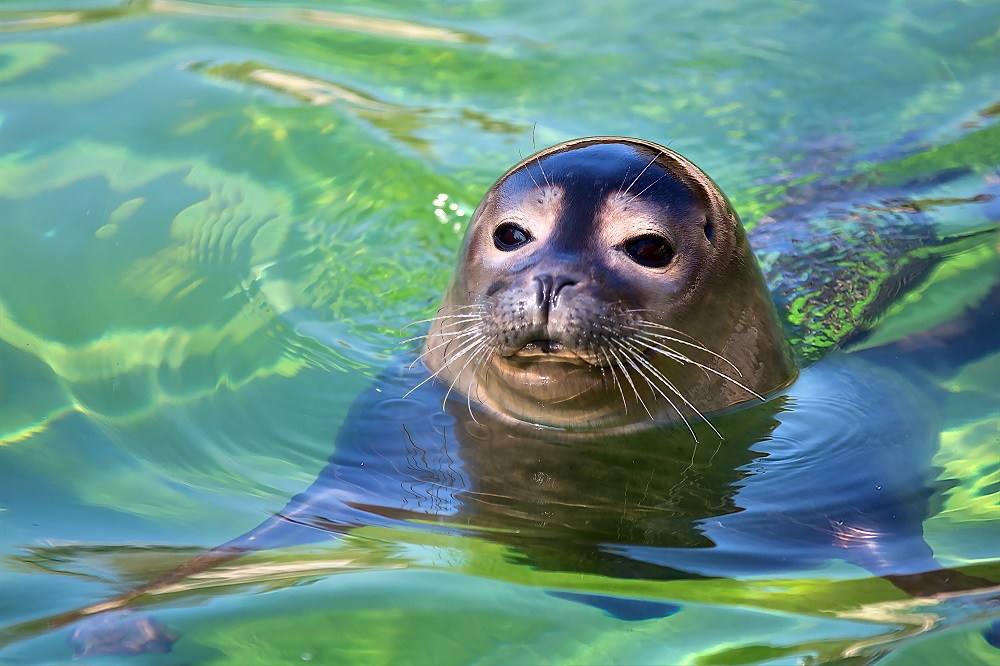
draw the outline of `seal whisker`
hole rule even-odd
[[[482,314],[447,314],[423,319],[408,323],[400,329],[401,331],[413,326],[420,324],[453,319],[459,320],[481,318]]]
[[[471,362],[474,361],[483,350],[488,348],[489,340],[483,337],[479,337],[474,341],[477,346],[473,348],[472,352],[460,370],[456,374],[455,378],[450,385],[442,401],[442,410],[444,410],[449,396],[458,381]]]
[[[483,303],[472,303],[463,305],[453,304],[442,305],[437,309],[436,313],[440,313],[443,311],[470,310],[475,309],[486,311],[487,305]]]
[[[652,373],[653,377],[660,379],[665,385],[670,390],[674,393],[704,419],[703,415],[687,401],[687,400],[648,360],[644,358],[640,350],[633,347],[630,350],[635,360],[641,363]],[[670,406],[677,414],[690,432],[696,444],[699,442],[698,438],[694,430],[689,421],[673,401],[643,372],[642,376],[653,390],[663,396]]]
[[[472,409],[471,404],[471,398],[473,386],[475,382],[475,368],[472,375],[470,379],[469,386],[466,394],[467,400],[467,407],[469,415],[472,420],[479,425],[483,425],[478,421]],[[477,390],[478,392],[478,385]]]
[[[536,151],[535,161],[539,168],[548,187],[551,187],[551,183],[549,182],[541,163],[539,156]],[[532,131],[532,136],[533,150],[537,151],[537,147],[535,141],[535,130],[537,125],[537,121],[533,126]],[[528,170],[530,174],[530,169],[528,169]]]
[[[642,320],[637,320],[628,324],[622,324],[623,328],[627,328],[652,335],[660,335],[664,336],[668,333],[685,336],[680,338],[671,338],[682,342],[687,345],[697,347],[703,350],[711,353],[715,353],[696,339],[686,335],[669,327],[661,327],[653,326],[650,322],[646,322]],[[667,333],[661,332],[666,330]]]
[[[698,415],[720,439],[725,439],[720,433],[697,407],[686,398],[666,376],[641,354],[641,350],[633,346],[637,359],[641,361],[650,371],[656,377],[671,391]],[[695,442],[699,442],[686,418],[677,410],[679,414],[685,423],[692,432]],[[630,345],[633,343],[624,343]],[[672,407],[675,405],[671,402]]]
[[[402,396],[404,399],[410,395],[415,390],[433,379],[450,366],[453,361],[460,358],[481,343],[482,338],[474,337],[472,341],[465,346],[451,358],[445,361],[440,368],[439,368],[430,375],[408,391]],[[454,340],[448,340],[445,344],[450,344]]]
[[[419,324],[432,322],[453,317],[474,317],[481,316],[487,306],[480,304],[465,306],[441,306],[436,312],[436,316],[413,321],[401,327],[400,332],[408,328]],[[479,314],[471,314],[467,313],[457,314],[452,314],[457,310],[471,310],[473,309],[478,310]],[[446,309],[453,312],[448,314],[440,314]]]
[[[658,379],[672,392],[693,410],[700,417],[705,420],[704,415],[688,401],[686,397],[647,359],[643,355],[641,349],[633,347],[631,350],[636,360],[640,362],[652,373],[653,377]],[[674,410],[690,432],[695,443],[699,443],[699,440],[690,422],[674,402],[655,385],[651,379],[644,374],[643,377],[652,388],[665,398],[670,406]],[[715,431],[714,426],[713,428],[709,422],[709,426]]]
[[[457,322],[441,327],[435,334],[428,333],[410,337],[400,341],[399,344],[404,344],[418,340],[431,338],[435,335],[446,337],[453,337],[471,329],[472,327],[466,325],[470,322]],[[464,325],[467,327],[456,330],[444,330],[447,328],[453,328]]]
[[[444,349],[442,353],[442,357],[445,361],[445,365],[450,365],[452,361],[462,357],[475,345],[476,339],[481,336],[474,334],[483,333],[484,328],[476,327],[470,327],[468,331],[469,335],[462,334],[458,335],[452,335],[449,340],[444,341]],[[453,343],[458,343],[463,346],[449,358],[450,348]],[[481,337],[485,339],[489,336],[484,334]]]
[[[540,170],[544,180],[546,183],[547,187],[551,187],[551,183],[549,181],[541,164],[540,160],[536,156],[536,163]]]
[[[636,318],[630,324],[663,330],[682,336],[693,342],[698,342],[698,340],[690,334],[680,329],[660,323],[640,318]],[[636,314],[640,312],[646,312],[649,310],[629,310],[626,314]]]
[[[481,324],[457,332],[449,333],[447,339],[432,347],[427,348],[410,364],[410,368],[428,354],[442,347],[450,344],[458,340],[463,340],[483,332],[486,326]]]
[[[477,363],[470,374],[469,386],[466,394],[467,400],[467,406],[469,414],[473,421],[480,425],[482,425],[476,418],[471,406],[473,389],[473,385],[476,381],[480,369],[485,361],[491,357],[489,345],[485,345],[482,349],[475,353],[481,354],[481,358]],[[482,400],[479,396],[479,385],[476,383],[476,400],[482,404]],[[493,351],[495,352],[498,347],[494,347]],[[487,371],[487,381],[488,379],[488,369]]]
[[[632,325],[622,325],[620,329],[633,331],[638,333],[633,339],[642,343],[646,347],[683,364],[689,363],[708,371],[712,372],[746,390],[760,399],[760,396],[730,377],[698,362],[677,351],[662,344],[657,338],[667,339],[694,347],[716,356],[731,366],[742,378],[742,373],[727,359],[701,345],[639,329]],[[642,349],[622,339],[619,344],[619,349],[622,349],[621,343],[628,344],[631,352],[649,366],[672,391],[704,420],[704,415],[663,376],[653,365],[648,363],[642,354]],[[613,335],[616,331],[604,324],[600,329]],[[682,419],[684,418],[671,400],[664,396]],[[722,438],[720,433],[709,423],[710,427]]]
[[[688,333],[679,329],[656,322],[643,319],[636,319],[627,324],[623,324],[624,328],[641,329],[641,332],[651,335],[658,335],[656,331],[645,330],[651,328],[661,331],[665,331],[682,336],[687,340],[670,338],[674,341],[700,349],[705,352],[716,356],[729,364],[742,376],[742,372],[726,358],[709,348],[703,345],[700,340]],[[633,314],[641,312],[648,312],[651,310],[645,309],[626,310],[626,314]]]
[[[631,170],[631,167],[628,167],[626,170],[621,183],[619,187],[618,193],[616,194],[616,198],[622,198],[625,194],[625,183]]]
[[[633,201],[661,180],[667,176],[664,174],[648,185],[639,192],[632,196],[626,203],[630,203]]]
[[[624,364],[614,349],[614,345],[609,345],[608,350],[615,358],[619,364],[627,381],[628,381],[634,392],[638,401],[643,408],[645,410],[651,421],[655,420],[640,394]]]
[[[416,322],[410,325],[431,322],[448,322],[441,324],[441,330],[469,323],[471,321],[481,320],[484,318],[482,313],[473,315],[446,315]]]
[[[600,345],[594,348],[594,356],[600,359],[603,351],[604,362],[601,366],[601,373],[603,377],[605,364],[610,373],[613,383],[618,386],[618,391],[621,395],[624,413],[628,415],[628,400],[625,396],[625,388],[618,376],[615,366],[616,361],[628,380],[628,371],[621,365],[621,361],[616,356],[613,362],[609,354],[610,346],[616,343],[615,329],[606,324],[612,320],[603,315],[600,319],[602,323],[594,322],[594,326],[597,330],[609,334],[606,338],[597,338],[598,342],[607,341],[608,345]],[[632,388],[638,398],[638,393],[633,383]]]
[[[640,334],[635,337],[640,338],[645,338],[648,342],[650,337],[660,340],[665,340],[689,346],[711,355],[721,360],[726,363],[736,371],[738,375],[742,378],[743,374],[738,367],[722,355],[707,348],[700,344],[690,342],[670,336],[644,330],[630,326],[624,326],[623,328],[634,331]]]
[[[636,318],[630,323],[639,324],[659,329],[666,330],[685,337],[693,341],[698,341],[692,335],[682,330],[662,323],[640,318]],[[657,311],[647,308],[637,308],[624,310],[623,314],[630,315],[635,315],[645,313],[657,314]]]
[[[488,390],[490,386],[490,372],[491,366],[487,364],[484,380],[485,378],[485,388]],[[476,390],[477,394],[477,400],[482,404],[486,404],[479,394],[479,390],[483,385],[483,381],[477,384]],[[494,346],[492,352],[493,356],[498,355],[501,347],[499,343]],[[491,357],[487,356],[483,359],[486,360]]]
[[[448,367],[447,363],[427,377],[408,391],[402,396],[403,399],[407,398],[413,392],[436,377],[444,370]]]
[[[618,388],[623,401],[624,412],[627,416],[628,411],[627,400],[624,393],[624,390],[618,378],[610,357],[605,351],[603,355],[606,362],[614,383]],[[595,350],[599,359],[601,350]],[[603,366],[602,368],[602,375],[603,373]]]
[[[758,398],[763,399],[761,396],[731,377],[716,369],[692,359],[688,356],[655,340],[643,338],[640,334],[635,338],[646,344],[648,349],[655,351],[683,365],[690,364],[702,369],[706,374],[711,373],[720,377],[746,391]]]
[[[531,173],[530,168],[524,170],[525,171],[533,183],[536,189],[540,189],[538,184]],[[523,155],[519,149],[518,152],[522,162],[524,161]]]
[[[638,181],[648,168],[653,165],[658,158],[663,154],[660,150],[646,165],[629,185],[621,194],[621,196],[625,196],[628,192]]]
[[[696,366],[707,372],[714,374],[738,387],[757,398],[763,401],[765,400],[762,396],[743,384],[729,376],[711,367],[696,361],[670,348],[666,347],[647,341],[645,341],[650,349],[660,352],[662,355],[684,364],[691,364]]]

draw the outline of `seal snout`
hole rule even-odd
[[[535,334],[536,339],[530,339],[525,343],[520,351],[522,355],[533,352],[543,355],[552,354],[558,354],[566,351],[562,341],[554,338],[549,331],[552,327],[551,317],[552,311],[559,306],[560,293],[564,288],[573,286],[578,284],[578,280],[566,276],[544,273],[534,277],[531,282],[535,287],[535,300],[538,311],[539,326]]]
[[[520,361],[560,360],[592,365],[596,363],[586,345],[589,318],[585,313],[595,310],[595,303],[588,290],[589,280],[571,271],[541,269],[525,273],[509,285],[499,296],[491,313],[502,332],[500,356]]]

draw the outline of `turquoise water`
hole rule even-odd
[[[1,661],[36,664],[70,659],[66,628],[46,631],[31,622],[102,600],[254,527],[312,481],[323,466],[349,406],[398,351],[401,327],[434,311],[470,213],[494,179],[534,149],[577,136],[621,134],[668,144],[703,167],[726,191],[749,227],[794,212],[806,224],[822,224],[831,207],[871,211],[881,186],[912,195],[943,234],[995,226],[1000,142],[997,120],[1000,11],[995,2],[866,2],[546,3],[354,3],[48,2],[0,2],[0,549]],[[504,547],[471,537],[414,529],[364,528],[334,544],[260,553],[148,602],[157,618],[184,633],[171,655],[129,658],[132,662],[183,663],[794,663],[811,656],[880,655],[889,663],[988,663],[998,657],[980,635],[985,616],[974,608],[943,613],[842,562],[792,577],[653,582],[534,570],[510,560]],[[943,486],[924,532],[938,556],[950,566],[974,565],[998,578],[998,357],[994,354],[949,379],[937,464]],[[880,321],[871,345],[953,320],[998,282],[994,238],[953,251]],[[544,593],[557,587],[676,601],[684,610],[669,618],[632,624]],[[943,618],[935,631],[914,631],[935,612]]]

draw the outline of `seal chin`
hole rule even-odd
[[[607,419],[603,412],[610,412],[613,417],[621,408],[608,402],[608,393],[604,384],[601,371],[572,355],[547,355],[518,359],[516,355],[508,358],[496,357],[491,370],[491,382],[496,389],[487,397],[485,404],[494,412],[517,422],[560,429],[597,428],[604,426]]]

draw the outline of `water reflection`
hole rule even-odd
[[[122,0],[119,5],[85,10],[28,12],[6,12],[0,25],[0,31],[22,31],[39,30],[146,15],[160,15],[170,17],[189,17],[228,21],[234,21],[324,28],[351,32],[392,39],[450,42],[476,42],[485,41],[483,37],[446,28],[395,19],[320,9],[294,8],[265,8],[243,7],[177,0]]]

